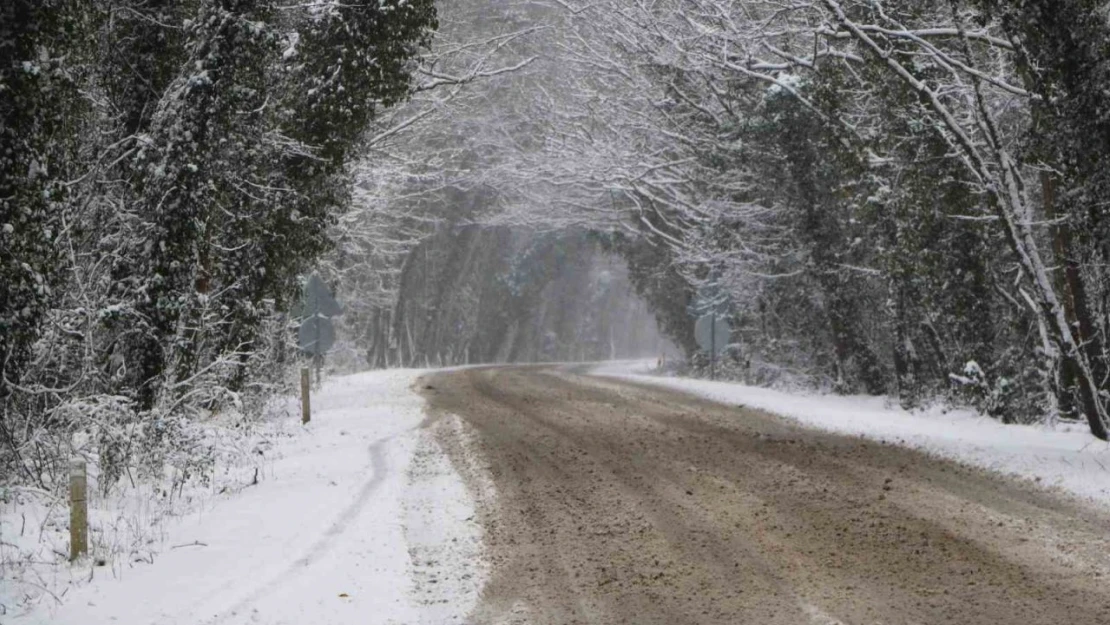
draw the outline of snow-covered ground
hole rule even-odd
[[[1007,425],[969,411],[936,409],[909,413],[884,397],[817,395],[791,393],[734,383],[650,375],[651,361],[629,361],[604,364],[594,369],[593,374],[645,383],[688,392],[719,402],[764,410],[819,429],[903,445],[1063,490],[1105,506],[1110,506],[1110,445],[1092,437],[1084,425],[1062,424],[1054,427]]]
[[[384,371],[333,379],[314,398],[312,423],[294,436],[277,437],[257,482],[209,498],[190,513],[156,520],[157,527],[111,530],[149,537],[149,550],[99,566],[43,563],[19,590],[41,588],[39,600],[0,616],[3,624],[234,625],[242,623],[431,624],[461,623],[476,601],[486,575],[473,497],[435,440],[434,427],[466,445],[467,435],[458,419],[444,418],[432,428],[423,428],[423,401],[412,387],[421,371]],[[593,373],[691,392],[717,401],[771,411],[816,428],[900,444],[1050,485],[1110,506],[1110,445],[1093,439],[1081,426],[1007,426],[966,411],[905,412],[883,398],[803,395],[728,383],[647,375],[647,363],[607,363]],[[2,520],[7,542],[18,525],[53,538],[44,542],[47,553],[59,551],[65,528],[24,523],[10,501]],[[138,509],[128,523],[139,526],[153,518]],[[16,594],[16,585],[7,577],[0,596]],[[284,430],[300,429],[294,418]]]
[[[473,521],[473,499],[427,429],[422,429],[423,401],[411,388],[420,371],[385,371],[348,376],[329,381],[313,399],[313,420],[304,433],[284,440],[268,453],[278,458],[269,464],[257,484],[219,498],[161,528],[161,546],[148,561],[113,563],[109,566],[60,567],[55,576],[92,576],[92,580],[53,579],[54,594],[64,594],[61,602],[45,596],[28,613],[3,616],[0,621],[15,624],[95,625],[99,623],[176,625],[259,623],[270,624],[460,624],[475,602],[483,580],[480,527]]]

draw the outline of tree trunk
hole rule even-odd
[[[1044,209],[1046,220],[1053,224],[1051,230],[1053,249],[1057,266],[1065,268],[1063,272],[1057,272],[1055,283],[1057,289],[1061,292],[1066,319],[1074,328],[1076,321],[1075,302],[1071,285],[1071,267],[1074,263],[1070,261],[1070,228],[1066,222],[1055,222],[1059,218],[1055,198],[1055,181],[1049,172],[1043,170],[1040,174]],[[1078,408],[1076,404],[1078,368],[1075,358],[1066,355],[1060,359],[1058,368],[1057,399],[1060,413],[1072,417],[1078,416]],[[1084,406],[1084,411],[1089,410],[1091,406]]]

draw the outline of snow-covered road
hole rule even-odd
[[[707,625],[959,624],[964,625],[1110,623],[1110,592],[1101,580],[1110,574],[1110,515],[996,475],[901,447],[827,432],[757,410],[719,403],[643,383],[582,375],[583,367],[553,365],[474,369],[433,374],[422,389],[434,418],[458,417],[497,494],[491,506],[478,499],[492,571],[470,622],[487,625],[673,625],[680,623]],[[829,410],[816,404],[814,419]]]
[[[140,562],[109,568],[94,568],[94,581],[70,589],[61,606],[43,601],[34,612],[14,619],[13,623],[172,625],[260,623],[403,624],[460,622],[473,604],[482,583],[479,528],[473,521],[473,501],[428,430],[419,427],[423,419],[423,400],[410,389],[420,371],[391,371],[354,375],[330,381],[314,399],[314,416],[306,434],[288,440],[257,484],[169,527],[165,548],[152,564]]]

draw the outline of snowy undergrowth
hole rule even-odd
[[[105,489],[101,487],[95,453],[78,444],[74,452],[94,460],[88,464],[88,556],[72,564],[68,562],[70,512],[65,485],[57,492],[26,486],[0,487],[0,616],[15,617],[33,610],[61,604],[73,588],[99,578],[121,578],[138,565],[152,564],[169,547],[169,529],[176,520],[192,515],[202,516],[208,508],[263,479],[272,460],[272,447],[295,433],[291,400],[279,399],[267,406],[262,420],[248,421],[233,413],[211,417],[195,429],[205,453],[212,462],[209,473],[197,479],[183,479],[174,468],[166,468],[164,478],[158,482],[129,469],[124,477]]]
[[[734,383],[651,375],[652,362],[630,361],[602,365],[593,370],[593,374],[655,385],[695,394],[718,402],[763,410],[795,420],[810,427],[909,447],[1059,489],[1110,508],[1110,445],[1092,437],[1086,427],[1077,424],[1039,425],[1007,425],[967,410],[953,410],[937,406],[927,410],[910,412],[899,407],[889,398],[865,396],[843,396],[782,391]]]
[[[458,622],[473,606],[485,577],[480,564],[481,534],[473,518],[473,500],[422,423],[424,402],[411,388],[421,372],[391,370],[347,376],[328,381],[313,400],[313,421],[303,428],[295,414],[283,426],[298,434],[274,443],[257,484],[215,496],[190,513],[163,519],[152,547],[153,558],[122,559],[111,567],[51,565],[52,574],[61,580],[60,602],[39,599],[11,619],[11,623],[208,625],[264,622],[272,625],[313,623],[408,624]]]

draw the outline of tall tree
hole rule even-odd
[[[67,159],[81,126],[79,113],[81,102],[66,60],[66,37],[77,37],[78,18],[71,3],[62,1],[14,0],[0,6],[0,410],[6,410],[8,397],[14,392],[62,275],[63,258],[55,243],[63,224],[63,208],[67,198],[67,186],[61,176],[66,172]],[[6,443],[11,444],[11,433],[0,431]]]

